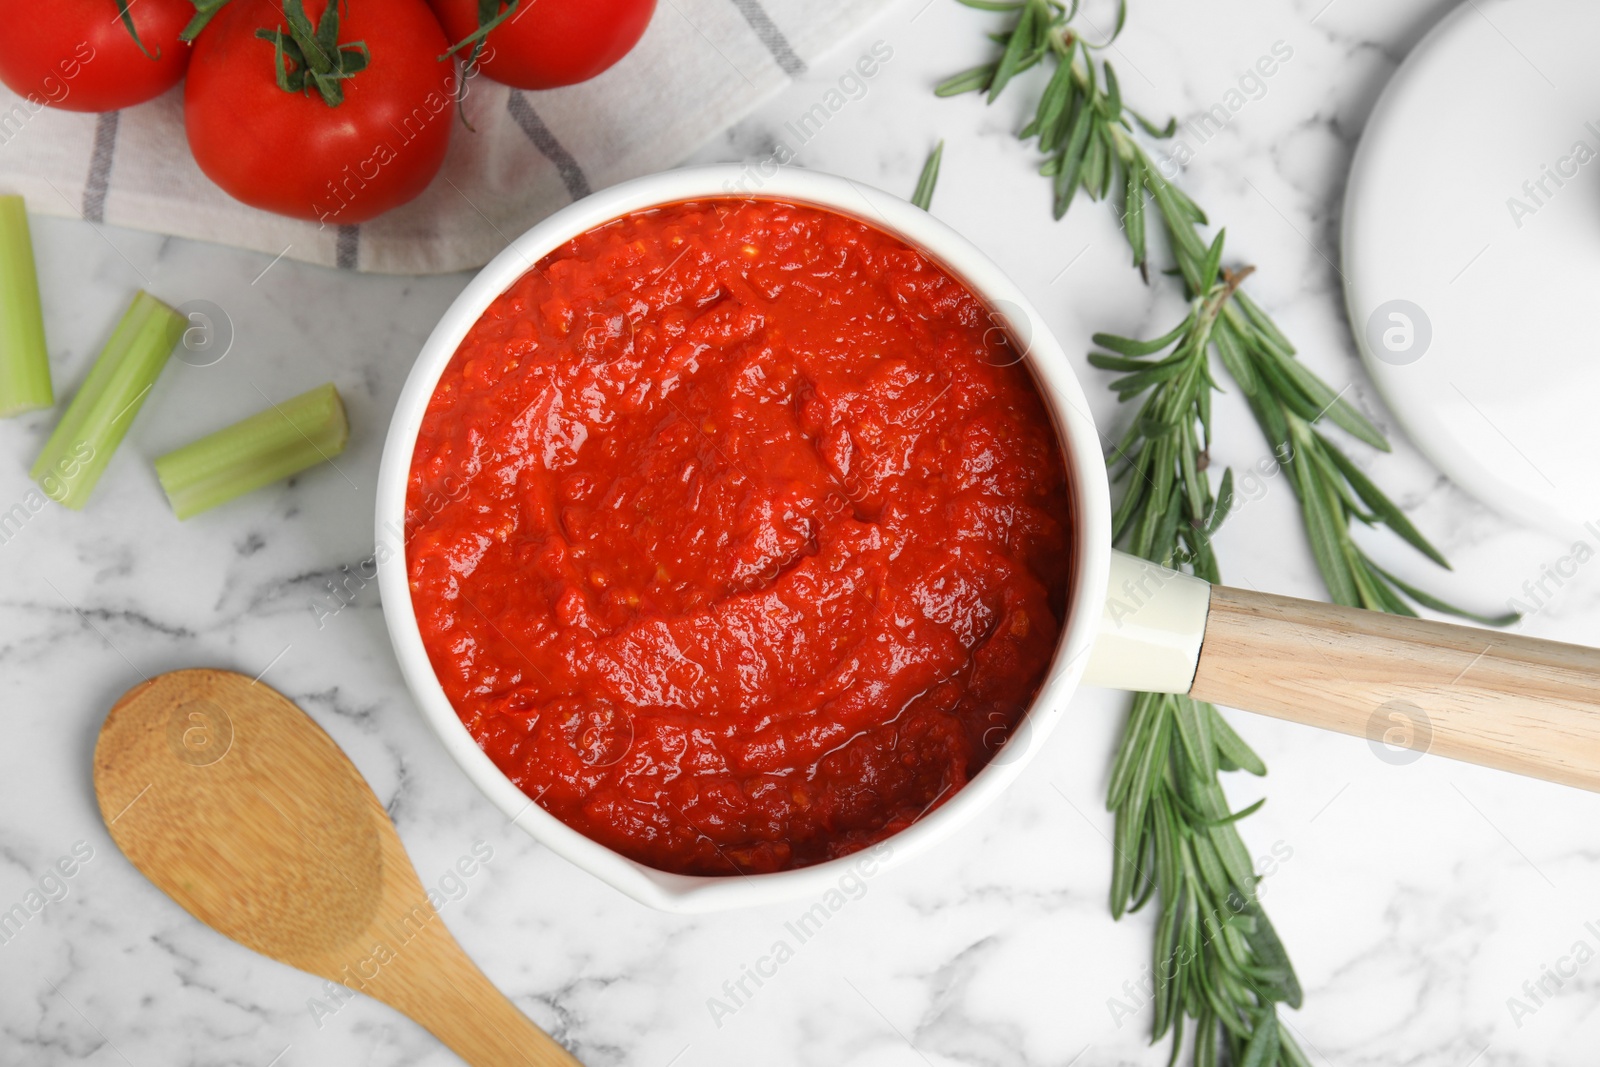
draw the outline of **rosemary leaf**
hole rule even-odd
[[[1318,440],[1323,451],[1338,469],[1347,483],[1381,522],[1440,566],[1449,569],[1450,565],[1443,555],[1419,532],[1400,509],[1346,457],[1344,453],[1318,434]]]
[[[1513,625],[1521,619],[1520,613],[1511,612],[1494,616],[1489,616],[1475,613],[1457,607],[1428,594],[1408,584],[1386,570],[1373,564],[1373,569],[1386,581],[1419,604],[1430,609],[1494,627],[1503,627]]]
[[[935,90],[935,96],[946,97],[960,95],[970,92],[987,90],[993,79],[996,71],[996,65],[992,63],[973,68],[953,76],[940,83]]]
[[[929,210],[933,194],[937,183],[945,143],[941,139],[926,161],[910,202],[924,210]]]
[[[1039,0],[1026,0],[1021,9],[1021,14],[998,64],[988,88],[987,101],[992,104],[1014,75],[1025,68],[1026,58],[1033,52],[1035,42],[1038,38],[1037,28],[1040,5]]]
[[[1024,4],[1019,0],[956,0],[965,6],[981,10],[997,12],[1013,11],[1021,8]]]

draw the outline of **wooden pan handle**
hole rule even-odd
[[[1535,777],[1600,792],[1600,650],[1225,587],[1214,587],[1190,695],[1199,699]]]

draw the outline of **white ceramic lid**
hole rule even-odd
[[[1600,517],[1600,418],[1600,317],[1600,5],[1580,0],[1466,0],[1413,49],[1386,89],[1368,124],[1352,169],[1345,207],[1343,257],[1348,312],[1363,358],[1390,406],[1419,447],[1458,484],[1515,519],[1565,535]]]

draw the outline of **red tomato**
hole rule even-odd
[[[538,90],[574,84],[593,78],[620,60],[640,40],[655,8],[655,0],[523,0],[517,11],[487,36],[485,53],[480,58],[480,69],[492,79],[517,88]],[[478,0],[429,0],[454,45],[479,29]]]
[[[76,111],[118,110],[156,97],[182,80],[191,50],[178,36],[196,10],[188,0],[138,0],[129,8],[147,57],[120,18],[117,0],[0,0],[0,82],[35,103]]]
[[[256,37],[257,29],[275,30],[287,25],[279,0],[231,0],[197,38],[185,91],[185,121],[189,145],[202,171],[233,197],[253,206],[281,214],[336,225],[363,222],[418,196],[439,171],[446,153],[457,84],[453,62],[438,62],[449,43],[423,0],[342,0],[338,39],[342,50],[363,42],[371,55],[368,67],[339,82],[344,99],[332,107],[316,89],[288,92],[277,85],[273,42]],[[315,25],[323,16],[326,0],[305,0],[305,13]]]

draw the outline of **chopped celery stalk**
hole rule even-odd
[[[345,407],[333,383],[328,383],[263,411],[158,458],[154,464],[159,479],[178,518],[185,519],[335,457],[343,451],[349,435]]]
[[[0,195],[0,418],[53,405],[54,400],[43,326],[43,319],[29,227],[22,197]]]
[[[188,323],[186,318],[143,291],[138,292],[29,473],[51,498],[73,509],[82,508],[153,386]]]

